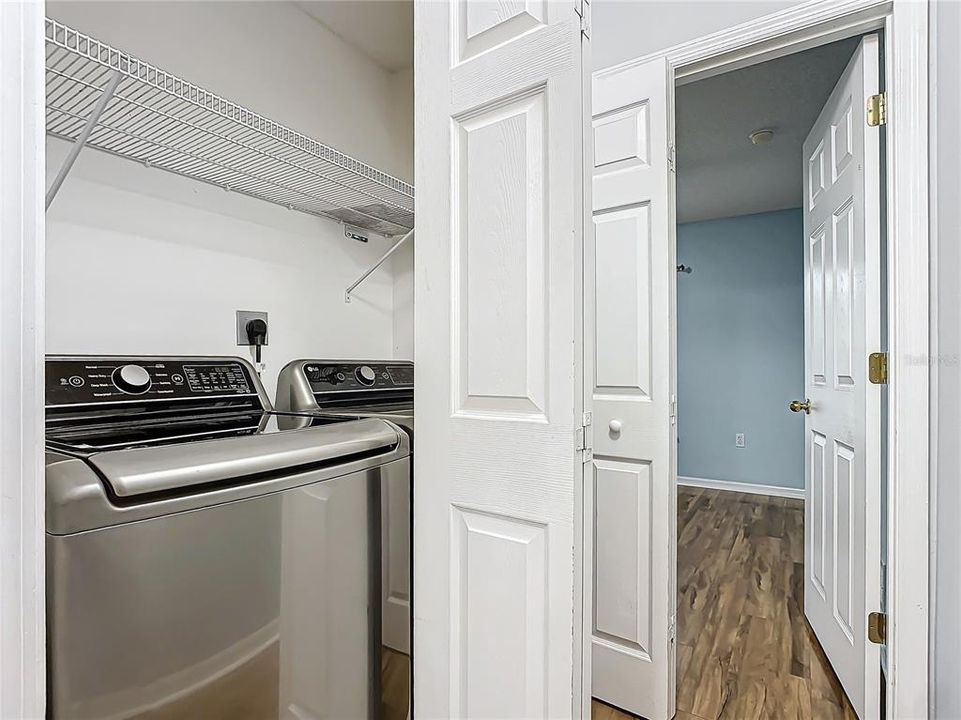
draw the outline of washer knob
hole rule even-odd
[[[120,390],[129,394],[141,394],[147,391],[151,384],[151,379],[149,373],[143,367],[133,364],[129,364],[117,368],[112,374],[112,379],[115,386]]]
[[[371,367],[365,365],[357,368],[355,374],[356,379],[362,384],[368,386],[372,386],[374,383],[377,375]]]

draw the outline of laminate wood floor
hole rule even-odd
[[[801,501],[722,491],[678,488],[678,575],[677,720],[716,720],[720,718],[742,720],[854,720],[856,716],[803,614],[803,505]],[[592,714],[594,720],[625,720],[635,717],[594,700]]]

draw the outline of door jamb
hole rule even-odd
[[[593,73],[595,79],[660,58],[666,58],[674,80],[672,87],[744,67],[873,30],[885,29],[885,80],[889,111],[887,152],[887,263],[889,383],[887,454],[888,458],[887,648],[888,668],[886,683],[887,718],[927,718],[929,661],[929,452],[930,360],[929,232],[928,59],[929,27],[927,0],[816,0]],[[581,692],[588,710],[591,691],[590,632],[582,637]],[[583,563],[585,589],[592,581],[589,557]],[[591,517],[582,514],[583,532],[591,532]]]
[[[44,433],[44,197],[45,193],[44,10],[43,0],[22,0],[0,4],[0,85],[5,102],[0,103],[0,305],[3,311],[0,320],[0,454],[0,678],[0,717],[43,718],[46,699],[44,561],[44,473],[42,452]]]

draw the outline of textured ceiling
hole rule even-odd
[[[676,93],[677,219],[682,223],[796,207],[802,204],[802,144],[859,42],[857,37],[678,87]],[[748,138],[751,131],[768,127],[776,132],[770,144],[754,146]]]

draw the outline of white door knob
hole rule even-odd
[[[620,420],[614,419],[609,422],[609,428],[611,433],[618,434],[622,431],[622,423]]]

